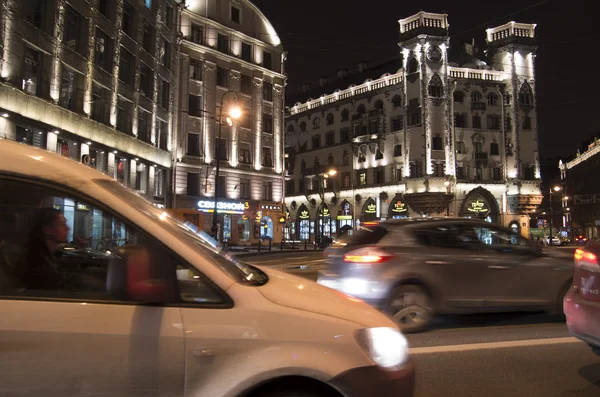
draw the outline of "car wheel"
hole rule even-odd
[[[428,293],[422,288],[416,285],[403,285],[396,288],[392,293],[388,302],[387,309],[388,313],[399,326],[402,331],[406,333],[418,332],[427,328],[431,322],[433,316],[432,301]]]

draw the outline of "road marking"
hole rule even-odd
[[[579,340],[572,337],[562,337],[558,338],[537,339],[513,341],[493,342],[469,344],[440,346],[422,347],[413,348],[409,349],[409,353],[413,355],[438,353],[457,352],[471,351],[476,350],[495,349],[506,348],[525,347],[551,345],[577,343],[583,343]]]

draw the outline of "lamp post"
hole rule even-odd
[[[561,191],[562,188],[559,186],[555,186],[550,189],[550,194],[549,198],[550,202],[549,201],[550,213],[550,225],[549,240],[548,245],[552,245],[553,231],[553,210],[552,201],[553,193]]]
[[[319,217],[320,219],[320,244],[323,245],[324,227],[324,215],[325,203],[324,196],[325,192],[324,181],[331,176],[335,176],[338,172],[334,168],[330,168],[327,172],[318,174],[323,178],[319,183],[321,191],[321,201]]]
[[[226,121],[229,126],[234,125],[232,120],[236,120],[241,117],[242,113],[241,109],[235,104],[239,101],[239,97],[236,91],[227,91],[222,95],[220,102],[219,112],[217,116],[217,121],[219,124],[218,138],[215,142],[215,156],[216,164],[215,185],[214,204],[212,224],[212,232],[215,238],[222,241],[222,237],[223,228],[222,226],[220,236],[218,236],[218,224],[217,220],[218,214],[217,209],[217,205],[219,197],[220,183],[219,179],[220,171],[220,155],[221,157],[220,144],[222,135],[223,111],[224,100],[227,95],[232,94],[235,96],[235,101],[233,106],[229,109]]]

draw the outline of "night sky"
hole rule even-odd
[[[541,157],[569,156],[575,153],[583,141],[600,132],[598,118],[600,99],[599,47],[600,32],[592,28],[600,25],[593,9],[594,2],[582,0],[563,1],[559,0],[483,1],[464,0],[446,1],[424,0],[417,2],[387,1],[307,0],[302,1],[276,0],[252,0],[273,23],[288,53],[287,70],[289,91],[297,90],[303,82],[311,82],[322,76],[333,76],[339,68],[355,69],[358,61],[376,62],[398,55],[397,39],[399,26],[397,21],[421,10],[448,14],[452,47],[474,38],[480,49],[485,47],[485,29],[511,21],[537,24],[536,33],[539,45],[536,61],[538,113]]]

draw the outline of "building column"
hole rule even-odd
[[[284,91],[283,85],[277,84],[273,84],[273,127],[274,149],[274,160],[275,172],[280,175],[283,171],[283,159],[284,155],[283,138],[284,122],[283,113]]]
[[[115,154],[113,152],[109,152],[107,157],[107,175],[111,178],[116,179],[116,163],[115,165],[116,158]]]
[[[237,122],[229,129],[231,132],[229,145],[230,149],[230,153],[229,164],[233,167],[237,167],[239,160],[239,155],[238,128],[239,122]],[[234,70],[230,70],[230,90],[240,92],[241,79],[241,75],[240,71]],[[242,117],[246,117],[249,115],[242,115]]]
[[[83,107],[83,112],[89,117],[92,113],[92,95],[93,85],[94,65],[96,46],[96,32],[97,4],[98,0],[91,0],[92,6],[89,10],[88,39],[88,51],[89,55],[86,60],[86,72],[84,78]]]
[[[253,106],[254,104],[253,112],[255,117],[254,120],[254,134],[255,132],[254,153],[255,156],[254,160],[255,170],[260,171],[262,167],[262,125],[263,103],[263,79],[255,77],[253,80],[254,85],[253,90]]]
[[[22,38],[17,35],[17,30],[15,26],[19,21],[15,18],[10,17],[13,15],[20,15],[19,8],[23,6],[20,0],[5,0],[3,6],[0,6],[0,27],[4,30],[0,37],[4,41],[0,44],[2,47],[0,66],[0,76],[4,79],[9,80],[14,86],[21,87],[21,82],[19,81],[20,75],[20,70],[23,59],[20,52],[22,44]]]
[[[56,133],[52,132],[48,132],[46,135],[46,149],[51,152],[56,153],[57,149],[58,136]]]
[[[54,32],[53,31],[54,38],[52,52],[52,58],[50,82],[50,96],[53,102],[57,104],[60,98],[60,92],[62,68],[61,60],[62,50],[62,41],[64,29],[65,0],[57,0],[56,4]]]
[[[154,193],[155,177],[156,170],[155,166],[149,166],[148,169],[147,175],[148,181],[147,194],[147,198],[151,201],[153,201],[154,197]]]
[[[205,59],[203,62],[204,67],[203,94],[203,129],[204,156],[206,164],[211,164],[214,152],[215,132],[216,125],[214,117],[206,117],[206,115],[215,115],[216,107],[216,64]]]
[[[130,159],[129,170],[129,183],[128,185],[130,188],[135,190],[136,185],[137,171],[137,161],[133,159],[131,161]]]
[[[117,123],[118,105],[119,72],[120,66],[120,50],[122,37],[123,33],[121,29],[124,10],[124,6],[122,1],[116,1],[116,16],[115,25],[118,27],[115,39],[115,46],[113,56],[114,56],[113,63],[113,86],[111,94],[110,117],[110,126],[116,127]]]
[[[12,140],[16,140],[16,125],[13,121],[8,118],[0,117],[0,139],[2,138]]]

